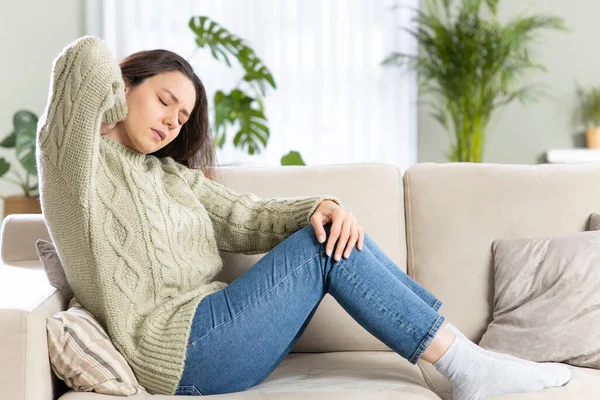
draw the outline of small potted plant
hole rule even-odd
[[[577,109],[577,113],[586,130],[586,137],[587,147],[591,149],[600,149],[600,88],[594,86],[587,91],[578,85],[577,94],[579,98],[579,108]]]
[[[0,195],[4,202],[4,216],[11,214],[26,213],[41,213],[37,177],[37,170],[35,153],[36,147],[36,133],[38,118],[33,112],[26,110],[18,110],[13,117],[13,131],[5,138],[0,143],[0,147],[9,149],[14,147],[17,159],[25,171],[25,177],[18,173],[5,158],[0,157],[0,177],[5,179],[21,187],[23,192],[23,195],[5,196]],[[12,172],[16,179],[6,176],[8,172]]]

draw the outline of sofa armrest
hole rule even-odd
[[[13,261],[38,260],[35,244],[38,239],[51,240],[49,232],[42,214],[10,214],[3,218],[0,236],[1,243],[0,256],[1,263],[8,263]]]
[[[50,285],[38,260],[0,264],[0,398],[15,400],[54,400],[64,389],[64,384],[56,378],[50,367],[48,352],[46,330],[46,318],[57,312],[64,310],[67,304],[62,295]]]

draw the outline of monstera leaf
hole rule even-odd
[[[25,110],[20,110],[15,113],[13,117],[13,125],[14,129],[9,135],[0,142],[0,147],[9,148],[15,147],[17,135],[19,131],[25,130],[33,132],[34,137],[37,126],[38,121],[38,117],[33,113],[29,111]]]
[[[266,82],[275,90],[276,84],[274,79],[268,69],[256,55],[252,49],[246,45],[244,41],[204,15],[198,17],[192,17],[189,22],[189,26],[193,32],[197,35],[196,41],[197,45],[201,48],[208,46],[213,57],[219,61],[223,61],[231,68],[231,63],[228,56],[233,56],[245,70],[245,74],[243,80],[249,82],[255,81],[258,85],[264,97],[266,90]]]
[[[263,65],[260,59],[258,59],[253,51],[247,47],[243,47],[238,54],[238,59],[244,68],[246,73],[243,79],[249,82],[256,81],[260,89],[262,95],[264,96],[266,92],[266,87],[265,82],[268,82],[272,88],[276,88],[276,85],[271,74],[265,65]]]
[[[10,169],[10,165],[6,160],[4,157],[0,158],[0,177],[4,176],[9,170]]]
[[[31,196],[33,191],[38,190],[38,183],[30,184],[30,175],[37,177],[36,154],[36,134],[38,121],[38,117],[32,112],[25,110],[18,110],[13,117],[13,131],[0,142],[0,146],[9,149],[14,148],[18,160],[27,173],[25,178],[22,178],[11,166],[9,162],[4,158],[0,158],[0,176],[18,185],[23,189],[25,196]],[[12,172],[19,180],[14,180],[9,177],[4,177],[8,172]]]
[[[256,99],[249,96],[239,89],[235,89],[231,93],[227,94],[221,91],[217,91],[214,98],[216,118],[215,127],[216,134],[215,141],[221,148],[225,142],[226,131],[227,125],[239,127],[233,142],[235,147],[244,149],[251,155],[260,153],[262,148],[266,147],[270,133],[269,129],[266,124],[267,122],[261,102]]]
[[[37,171],[35,151],[36,141],[36,130],[25,127],[17,131],[15,147],[18,160],[28,173],[37,176]]]
[[[232,67],[231,58],[235,58],[246,72],[238,84],[245,83],[249,86],[254,95],[246,93],[237,87],[228,94],[222,91],[217,91],[214,96],[215,120],[214,124],[215,130],[214,142],[216,147],[222,148],[226,141],[227,127],[237,127],[237,131],[233,139],[234,147],[245,149],[251,155],[260,153],[267,145],[270,134],[264,109],[263,98],[269,86],[276,90],[276,83],[270,71],[243,40],[206,16],[199,16],[190,18],[188,26],[196,35],[196,44],[201,48],[208,48],[215,60],[225,62],[228,66]],[[299,153],[291,152],[281,159],[282,165],[305,165]]]

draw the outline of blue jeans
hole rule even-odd
[[[271,374],[290,351],[307,326],[324,296],[327,292],[365,329],[408,361],[415,365],[446,319],[437,312],[443,303],[407,275],[384,254],[365,232],[363,250],[353,249],[348,259],[341,258],[338,262],[325,254],[326,243],[319,244],[312,226],[308,225],[291,235],[225,288],[202,299],[197,308],[192,325],[183,373],[176,394],[183,395],[210,395],[242,391],[258,384]],[[325,226],[328,238],[331,223]]]

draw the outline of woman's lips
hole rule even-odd
[[[156,130],[152,129],[151,129],[155,138],[157,138],[157,139],[159,142],[162,141],[162,137],[160,135]]]

